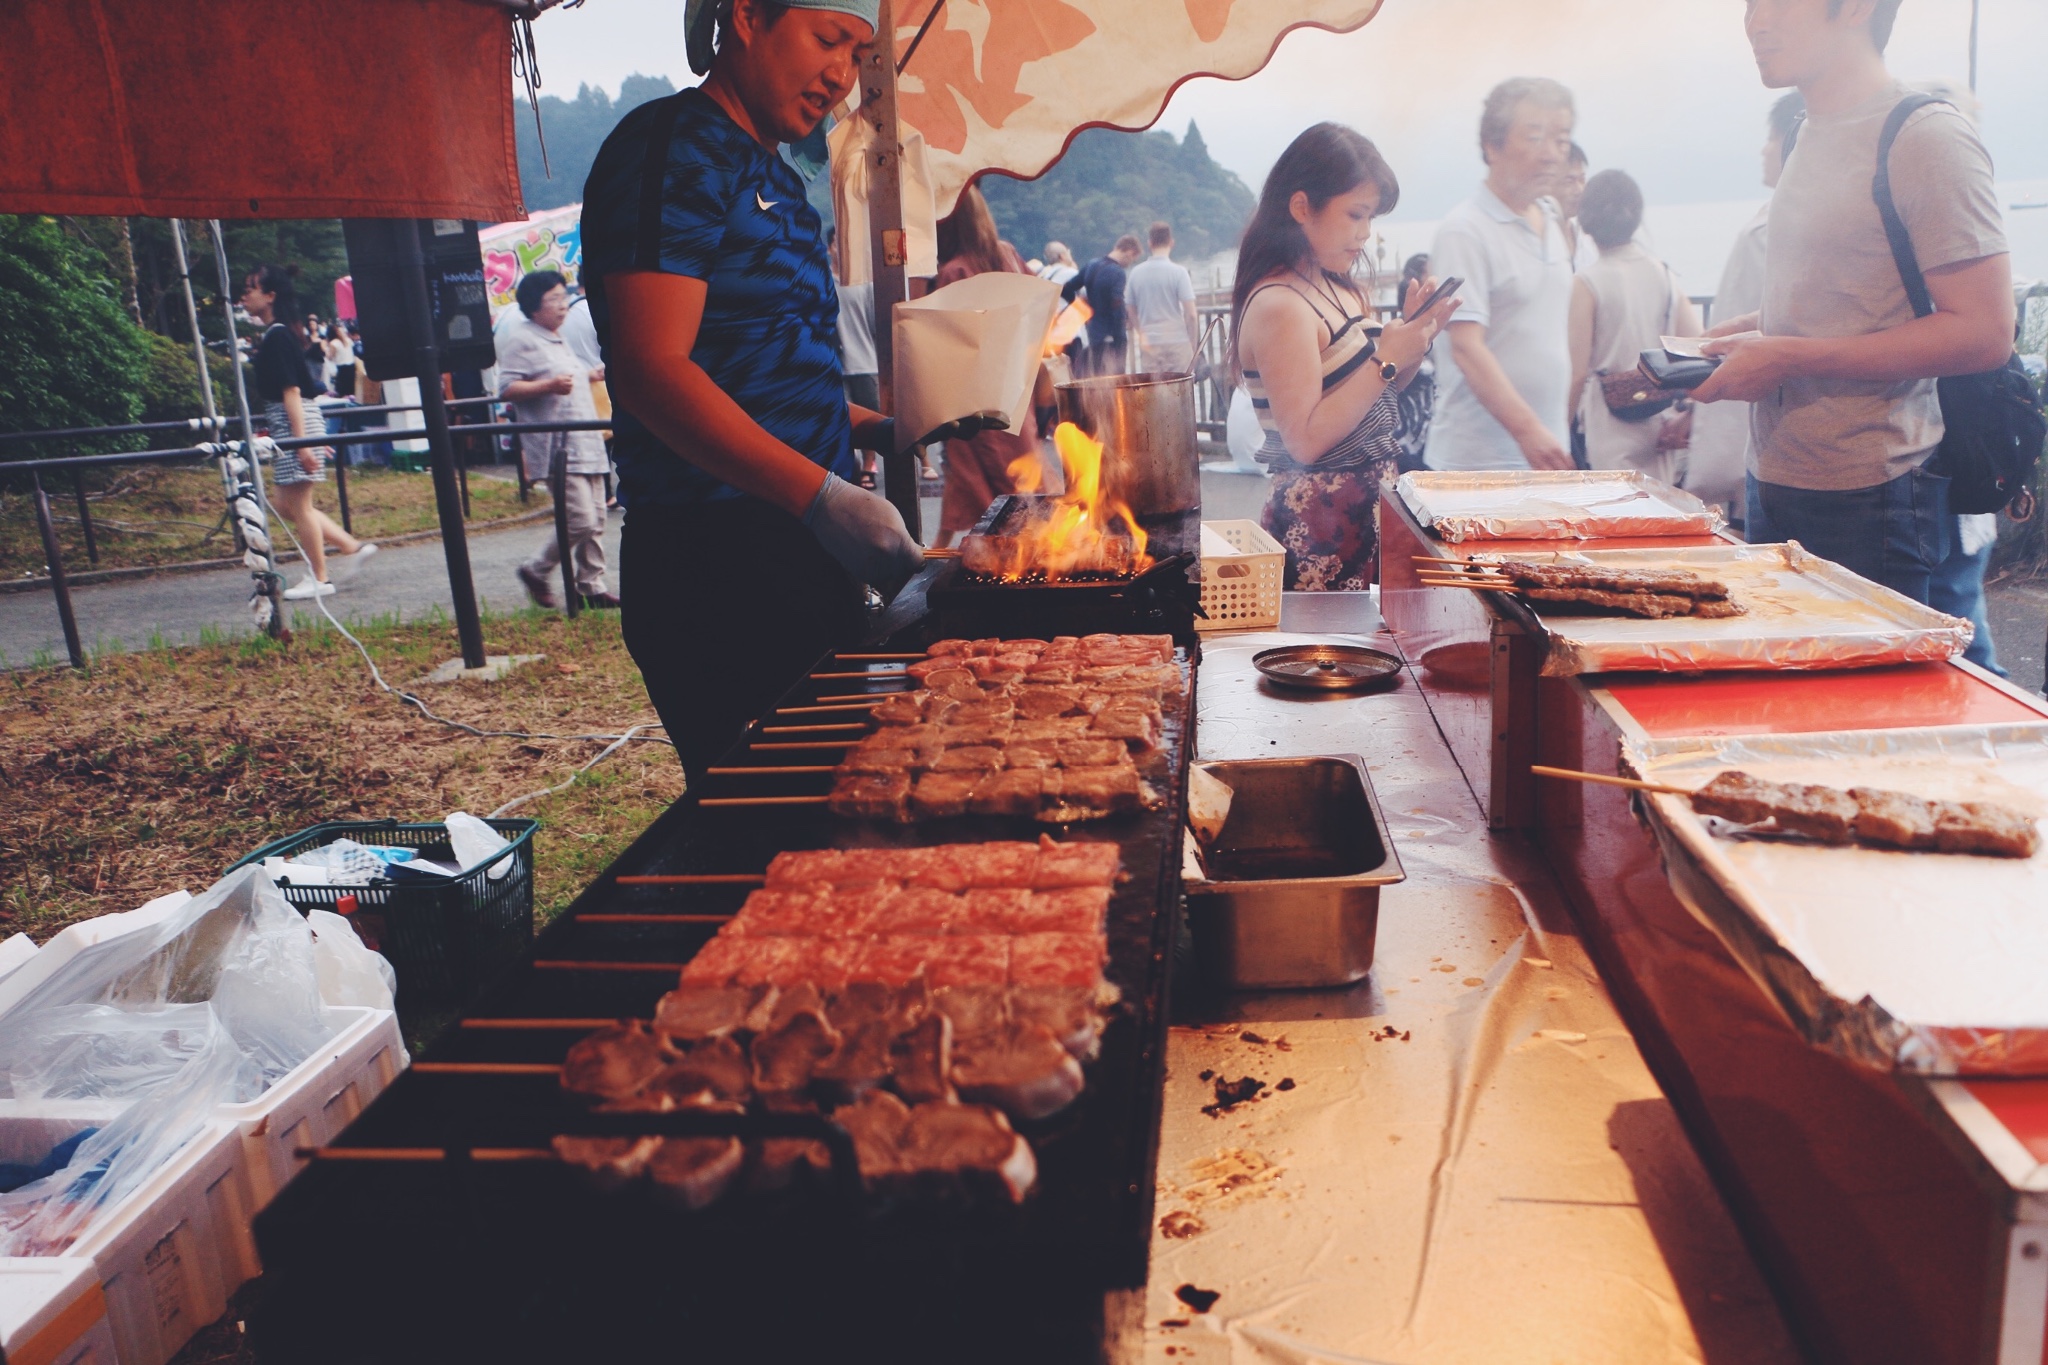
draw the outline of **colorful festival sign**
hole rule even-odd
[[[580,203],[539,213],[524,220],[496,224],[482,229],[479,234],[486,286],[494,316],[515,305],[517,284],[522,277],[537,270],[556,270],[564,276],[573,291],[577,287],[581,266]]]

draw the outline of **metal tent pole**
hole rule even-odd
[[[270,524],[270,511],[261,464],[257,456],[252,414],[248,398],[245,371],[238,342],[234,314],[234,297],[221,220],[208,220],[221,292],[221,299],[244,454],[248,467],[248,479],[267,537]],[[267,630],[275,639],[290,640],[282,604],[283,579],[273,551],[265,551],[262,585],[272,605]]]
[[[440,379],[441,367],[417,221],[410,220],[397,225],[396,236],[398,274],[414,349],[442,539],[465,669],[482,669],[487,663],[465,534],[461,501],[454,467],[452,441]]]
[[[174,247],[175,261],[191,334],[199,392],[208,440],[223,435],[223,426],[218,415],[190,271],[182,220],[174,218],[169,221]],[[218,463],[224,496],[232,502],[236,483],[225,454]],[[227,519],[238,550],[247,549],[238,519],[231,515]]]
[[[877,352],[879,399],[883,413],[894,412],[893,304],[907,299],[907,255],[902,208],[894,25],[891,0],[879,0],[875,41],[861,65],[861,103],[857,114],[875,129],[869,156],[869,220],[875,299],[874,338]],[[912,537],[921,543],[924,539],[918,495],[918,451],[883,452],[884,493],[902,515]],[[912,440],[918,433],[901,433]]]

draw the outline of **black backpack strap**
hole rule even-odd
[[[1892,110],[1881,132],[1877,153],[1873,197],[1881,217],[1898,272],[1916,316],[1925,317],[1935,311],[1906,226],[1897,209],[1891,192],[1889,160],[1894,145],[1907,120],[1927,104],[1947,103],[1927,93],[1908,94]]]

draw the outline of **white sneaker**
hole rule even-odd
[[[333,595],[337,590],[331,582],[320,582],[309,577],[283,591],[283,599],[295,601],[308,600]]]
[[[363,542],[357,551],[351,554],[328,554],[327,559],[331,581],[346,581],[354,577],[368,560],[377,553],[378,547],[373,543]]]

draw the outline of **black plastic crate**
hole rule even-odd
[[[489,819],[484,822],[509,840],[507,847],[488,862],[455,879],[406,881],[379,879],[362,886],[280,886],[287,901],[301,910],[335,910],[342,896],[356,899],[355,923],[395,967],[400,1001],[410,1007],[460,1002],[504,964],[518,959],[527,950],[533,935],[533,836],[540,822],[526,819]],[[234,863],[229,871],[273,857],[287,857],[346,838],[365,844],[410,847],[437,861],[454,859],[445,824],[388,821],[326,822],[267,844]],[[493,880],[489,873],[509,859],[511,869]]]

